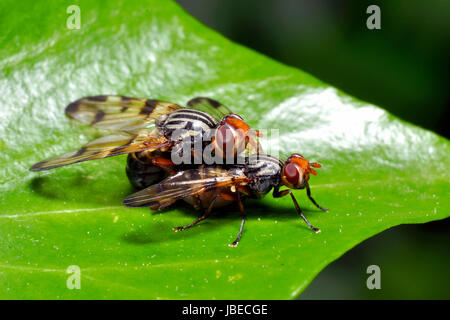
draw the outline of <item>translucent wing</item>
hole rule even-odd
[[[83,146],[78,150],[66,153],[57,157],[53,158],[37,163],[30,168],[31,171],[41,171],[76,163],[89,160],[99,159],[122,154],[154,149],[155,150],[164,147],[168,142],[161,133],[156,129],[142,129],[135,132],[119,132],[115,134],[105,136],[90,142]]]
[[[192,99],[187,103],[188,107],[194,109],[206,112],[220,120],[223,116],[233,113],[229,108],[217,101],[210,98],[204,97],[197,97]]]
[[[128,131],[152,126],[157,118],[162,115],[170,113],[182,107],[173,103],[156,100],[147,99],[133,98],[122,96],[115,96],[104,95],[100,96],[94,96],[82,98],[70,104],[66,107],[66,115],[83,123],[97,128]]]
[[[242,173],[232,173],[220,167],[212,166],[202,167],[196,169],[181,171],[174,175],[167,178],[158,184],[153,185],[145,189],[135,193],[126,198],[123,202],[125,206],[136,207],[151,206],[155,208],[162,208],[167,206],[178,200],[183,198],[200,194],[211,189],[224,187],[246,183],[249,179]]]

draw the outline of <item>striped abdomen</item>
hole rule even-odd
[[[211,129],[215,129],[219,125],[219,121],[207,113],[206,112],[190,109],[181,109],[175,111],[164,117],[160,118],[156,125],[163,131],[166,138],[173,141],[177,141],[182,140],[188,137],[201,136],[202,138],[205,133],[209,133]]]

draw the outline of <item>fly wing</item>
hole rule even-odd
[[[69,104],[66,108],[66,114],[70,117],[90,126],[103,129],[129,131],[152,126],[157,118],[165,114],[168,114],[183,107],[176,104],[157,100],[134,98],[122,96],[104,95],[98,96],[84,97]]]
[[[161,182],[131,195],[124,200],[123,205],[131,207],[141,207],[150,206],[155,209],[158,208],[163,208],[173,203],[177,200],[187,197],[197,195],[216,188],[229,187],[233,185],[245,184],[249,179],[242,173],[232,173],[222,168],[214,166],[209,166],[179,172],[176,174],[167,178]]]
[[[220,119],[224,116],[233,113],[229,108],[217,101],[213,99],[205,97],[197,97],[192,99],[187,103],[188,107],[194,109],[206,112],[215,117]]]
[[[152,149],[156,150],[165,146],[167,142],[163,135],[156,129],[142,129],[135,132],[120,132],[110,135],[105,136],[90,142],[75,151],[69,152],[53,158],[37,163],[30,168],[31,171],[41,171],[76,163],[84,161],[103,158],[128,153],[132,153]]]

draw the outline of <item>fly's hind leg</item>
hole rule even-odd
[[[194,197],[193,195],[193,205],[196,210],[200,210],[203,209],[203,205],[201,199],[199,195],[195,195]]]
[[[203,216],[202,216],[191,223],[187,225],[173,228],[174,231],[176,232],[184,230],[191,227],[195,225],[201,221],[205,220],[209,215],[218,197],[220,191],[218,189],[213,196],[211,201]]]
[[[237,197],[237,198],[239,209],[241,213],[241,217],[242,217],[240,229],[237,238],[230,244],[228,245],[231,247],[236,247],[238,244],[242,235],[244,225],[246,218],[243,203],[242,203],[239,191],[236,193]]]
[[[161,157],[156,157],[151,159],[152,164],[160,168],[171,175],[177,174],[176,173],[175,169],[174,171],[175,165],[170,159],[168,159]]]

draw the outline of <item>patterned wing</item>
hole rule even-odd
[[[194,109],[206,112],[220,120],[224,116],[232,113],[230,109],[224,105],[217,101],[210,98],[204,97],[197,97],[192,99],[187,103],[188,107]]]
[[[130,131],[154,125],[156,119],[162,115],[170,113],[183,107],[176,104],[157,100],[133,98],[121,96],[112,96],[105,95],[101,96],[94,96],[82,98],[70,104],[66,107],[66,114],[70,117],[90,126],[103,129]]]
[[[41,171],[89,160],[99,159],[122,154],[131,153],[147,150],[155,150],[160,149],[167,145],[167,141],[157,129],[142,129],[135,132],[120,132],[110,135],[105,136],[90,142],[83,146],[78,150],[66,153],[57,157],[53,158],[37,163],[30,168],[31,171]]]
[[[249,179],[242,173],[239,174],[235,173],[233,174],[222,168],[214,166],[208,166],[189,170],[181,171],[174,175],[167,178],[161,182],[131,195],[124,200],[123,204],[130,207],[139,207],[150,206],[155,209],[158,208],[163,208],[173,203],[177,200],[187,197],[197,195],[215,188],[230,187],[233,185],[246,184]]]

